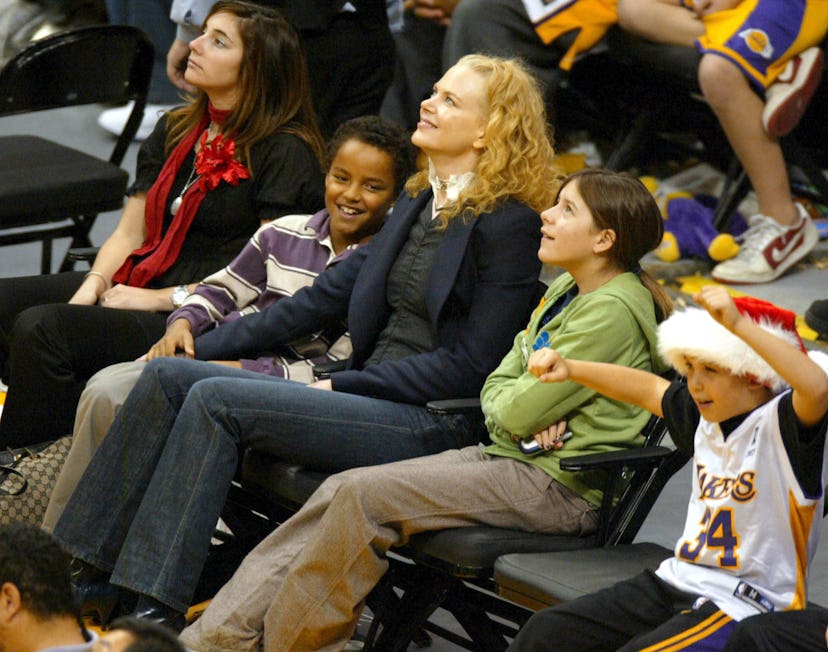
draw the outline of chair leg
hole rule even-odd
[[[627,169],[633,162],[638,154],[647,142],[652,123],[652,117],[648,111],[641,111],[636,117],[628,128],[623,129],[624,136],[608,157],[605,166],[611,170],[620,170]]]
[[[731,162],[727,177],[727,181],[719,199],[713,219],[713,225],[719,233],[726,231],[733,214],[746,195],[750,186],[747,176],[735,155]]]
[[[51,273],[53,240],[51,236],[47,236],[42,239],[41,258],[41,268],[40,273],[43,275]]]
[[[87,215],[74,218],[74,227],[72,235],[72,240],[63,259],[59,268],[59,272],[64,272],[73,271],[76,259],[70,256],[70,251],[83,248],[92,248],[92,243],[89,234],[97,215]]]
[[[371,649],[393,652],[404,652],[431,615],[445,599],[450,589],[451,578],[447,576],[434,576],[433,581],[427,582],[407,588],[394,614],[386,613],[381,624],[383,628]]]

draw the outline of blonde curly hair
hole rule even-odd
[[[439,214],[444,228],[451,219],[461,216],[468,219],[491,210],[499,203],[512,197],[539,212],[553,205],[563,176],[553,161],[554,153],[544,104],[538,83],[519,60],[473,54],[462,57],[455,65],[468,67],[486,81],[485,147],[476,166],[474,179],[461,193],[457,202],[446,204]],[[430,187],[427,169],[422,169],[406,182],[407,193],[413,197]]]

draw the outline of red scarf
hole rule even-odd
[[[242,179],[249,178],[249,173],[243,164],[233,159],[235,144],[231,139],[218,136],[208,143],[206,130],[211,120],[220,125],[230,111],[219,111],[208,104],[208,113],[179,143],[170,154],[153,185],[148,191],[145,209],[146,238],[143,245],[131,253],[112,277],[113,283],[121,283],[136,287],[144,287],[151,281],[166,271],[177,259],[189,228],[207,191],[214,189],[222,179],[235,186]],[[201,149],[195,159],[195,170],[199,177],[183,196],[183,200],[166,233],[162,234],[166,203],[178,171],[197,141],[201,135]]]

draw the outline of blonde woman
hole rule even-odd
[[[469,55],[448,71],[421,106],[421,119],[411,140],[428,156],[428,170],[414,177],[397,201],[392,215],[372,242],[317,278],[313,285],[256,314],[228,323],[195,339],[195,357],[201,360],[235,360],[274,350],[324,326],[347,321],[354,350],[348,368],[310,386],[192,360],[165,358],[149,361],[53,531],[77,560],[77,587],[87,610],[107,614],[123,586],[141,594],[137,612],[180,626],[203,565],[210,539],[243,448],[253,446],[313,469],[332,471],[416,457],[477,443],[480,432],[464,417],[431,415],[424,405],[431,399],[476,397],[529,314],[539,272],[540,210],[552,204],[558,188],[541,96],[534,79],[515,61]]]

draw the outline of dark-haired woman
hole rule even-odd
[[[197,90],[190,102],[164,116],[140,150],[136,180],[116,231],[107,239],[89,272],[0,280],[0,365],[9,389],[0,424],[0,447],[26,445],[71,433],[75,407],[87,379],[103,367],[140,356],[165,333],[166,314],[179,305],[199,280],[230,262],[262,222],[288,214],[312,213],[323,204],[323,144],[311,108],[303,49],[295,30],[275,11],[237,0],[217,2],[206,20],[202,36],[192,42],[186,77]]]

